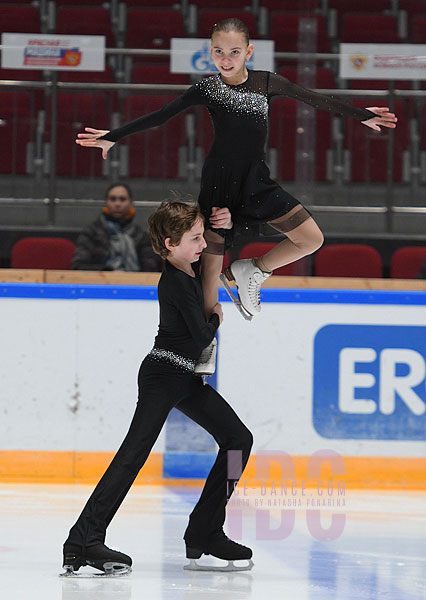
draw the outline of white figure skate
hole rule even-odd
[[[220,279],[235,305],[239,311],[246,320],[251,320],[253,316],[261,311],[260,298],[260,287],[265,280],[270,277],[272,273],[263,272],[256,264],[254,258],[234,261],[229,267],[225,268],[224,273],[220,275]],[[238,293],[238,299],[234,297],[227,281],[235,281]]]
[[[213,338],[212,342],[203,350],[195,366],[195,374],[201,376],[210,376],[214,374],[216,365],[217,345],[217,339]]]

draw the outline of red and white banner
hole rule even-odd
[[[49,34],[2,33],[2,47],[1,64],[2,68],[10,68],[85,71],[103,71],[105,67],[105,36],[61,36]]]

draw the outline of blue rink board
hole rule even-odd
[[[426,305],[426,292],[420,291],[411,292],[401,291],[341,290],[289,289],[263,288],[261,292],[261,301],[265,303],[298,303],[339,304],[416,305],[421,306]],[[51,284],[5,283],[0,285],[0,297],[13,298],[74,299],[125,300],[157,300],[157,286],[74,285],[64,284]],[[219,288],[219,302],[230,302],[228,295],[223,288]]]

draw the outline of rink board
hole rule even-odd
[[[286,470],[285,455],[293,457],[286,477],[305,478],[311,456],[328,450],[343,458],[345,482],[359,486],[379,486],[426,487],[426,292],[290,289],[263,289],[261,314],[250,323],[244,322],[221,289],[225,321],[219,332],[218,367],[214,384],[255,435],[254,456],[268,455],[273,478],[280,478],[280,462]],[[150,349],[157,329],[158,306],[155,286],[20,284],[0,284],[0,337],[3,346],[0,367],[1,412],[0,431],[0,478],[4,480],[92,481],[98,478],[125,435],[133,413],[137,394],[137,373],[141,360]],[[216,445],[211,437],[176,411],[172,412],[140,476],[140,481],[159,482],[203,478],[213,462]],[[249,478],[260,477],[253,458],[246,473]]]

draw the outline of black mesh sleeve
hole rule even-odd
[[[327,96],[302,87],[289,81],[288,79],[274,73],[270,73],[268,85],[268,97],[279,96],[284,96],[301,101],[314,107],[320,109],[347,117],[351,117],[361,121],[365,121],[377,115],[366,109],[353,106],[331,96]]]
[[[189,88],[185,93],[156,111],[140,117],[120,127],[110,131],[99,139],[104,139],[109,141],[116,142],[126,136],[155,127],[160,125],[166,122],[178,114],[191,106],[203,103],[203,98],[195,85]]]

